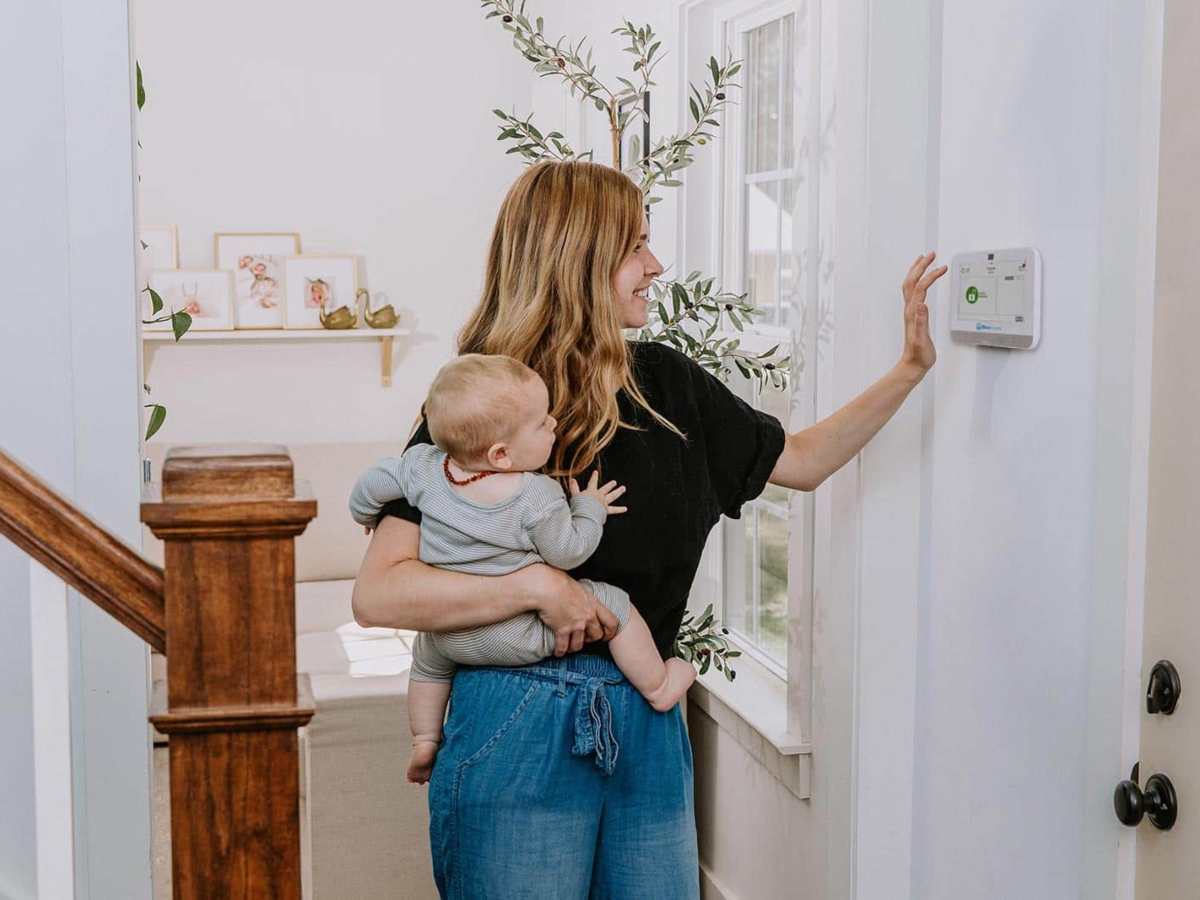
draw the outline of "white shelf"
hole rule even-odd
[[[209,341],[225,342],[230,341],[280,341],[325,340],[362,340],[401,337],[411,335],[411,329],[405,328],[376,329],[368,328],[333,329],[316,328],[312,329],[254,329],[213,331],[189,330],[180,342]],[[172,331],[155,331],[143,330],[144,341],[165,342],[175,342]]]
[[[278,341],[282,342],[375,340],[380,341],[381,385],[387,387],[392,385],[392,367],[394,338],[412,335],[412,330],[408,328],[375,329],[366,327],[348,329],[255,329],[212,331],[188,331],[179,343],[185,345],[208,342],[221,343],[249,341],[263,342]],[[143,330],[143,340],[153,344],[176,343],[172,331],[155,331]]]

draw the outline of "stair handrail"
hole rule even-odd
[[[166,652],[164,571],[142,557],[51,488],[11,456],[0,449],[0,534],[160,652]]]

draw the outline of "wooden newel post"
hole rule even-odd
[[[164,583],[168,685],[165,708],[157,698],[151,721],[169,736],[174,900],[231,898],[301,898],[299,815],[299,763],[297,731],[315,712],[306,679],[298,687],[295,658],[294,541],[316,514],[316,500],[295,497],[292,461],[284,447],[248,446],[224,448],[179,448],[169,452],[162,469],[161,500],[150,496],[141,508],[142,519],[165,544]]]

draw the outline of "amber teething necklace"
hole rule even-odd
[[[496,471],[489,470],[478,472],[463,480],[457,480],[452,474],[450,468],[450,459],[447,455],[444,459],[443,467],[446,477],[451,484],[457,486],[463,486],[468,485],[488,476],[498,474]]]

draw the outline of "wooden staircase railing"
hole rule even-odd
[[[4,453],[0,451],[0,532],[18,547],[122,623],[158,651],[166,651],[163,571],[123,544]]]
[[[0,451],[0,533],[167,656],[167,698],[156,698],[151,721],[170,738],[170,762],[173,896],[178,900],[300,897],[299,758],[296,732],[315,712],[306,681],[298,682],[295,665],[294,540],[316,514],[315,500],[296,497],[291,459],[281,446],[173,449],[163,464],[161,496],[145,495],[140,517],[165,544],[165,566],[161,570],[145,561]]]

